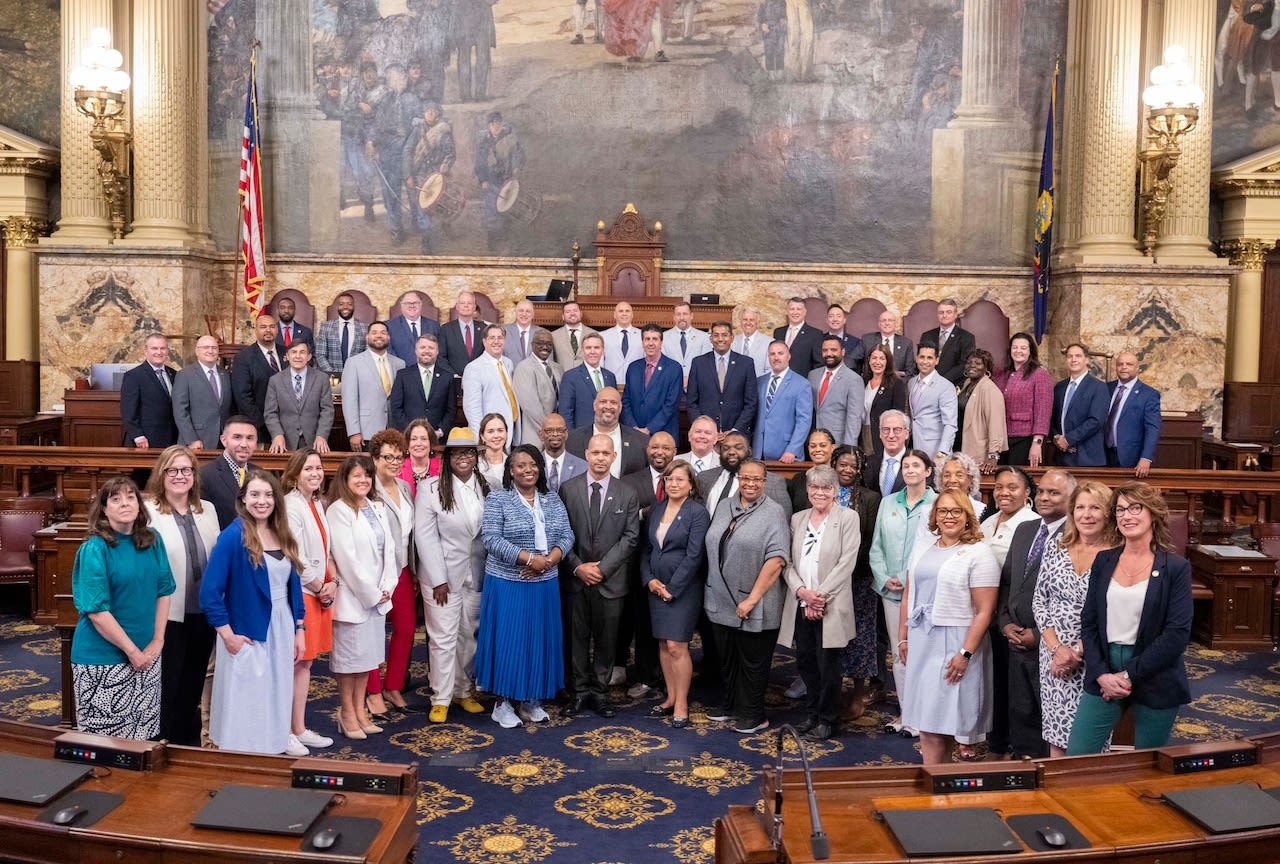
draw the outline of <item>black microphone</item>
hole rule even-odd
[[[815,860],[827,860],[830,856],[829,840],[822,827],[812,775],[803,740],[793,726],[786,724],[779,729],[775,765],[775,803],[773,847],[779,851],[782,845],[783,757],[783,746],[784,736],[789,733],[795,741],[802,762],[812,831],[810,838],[812,855]]]

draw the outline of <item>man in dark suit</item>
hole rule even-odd
[[[733,335],[731,323],[717,320],[711,327],[710,335],[713,351],[693,358],[686,397],[689,418],[707,416],[715,420],[718,432],[739,431],[751,438],[757,411],[758,395],[754,359],[731,350]]]
[[[802,377],[807,377],[808,372],[820,364],[820,348],[821,332],[805,323],[807,308],[804,298],[792,297],[787,302],[787,313],[788,324],[775,328],[773,335],[774,339],[783,341],[790,351],[790,368]]]
[[[223,425],[231,413],[233,400],[230,375],[218,366],[219,342],[213,335],[205,335],[198,339],[196,347],[197,362],[185,367],[176,374],[173,384],[173,415],[178,428],[179,442],[195,450],[212,449],[218,446]]]
[[[610,471],[616,478],[639,470],[645,466],[645,454],[649,437],[633,428],[620,424],[621,406],[621,395],[615,387],[606,387],[596,394],[593,406],[593,421],[570,430],[566,446],[567,451],[584,459],[591,435],[604,434],[613,439],[615,452],[620,452],[619,458],[612,462]]]
[[[579,362],[572,367],[561,366],[563,371],[557,408],[571,429],[586,424],[592,413],[594,401],[598,392],[605,387],[617,387],[618,383],[614,374],[603,365],[604,341],[600,334],[593,332],[584,336],[579,351]]]
[[[258,441],[265,442],[270,440],[265,421],[265,408],[266,392],[269,380],[284,367],[283,359],[276,349],[276,322],[271,315],[264,313],[255,322],[255,343],[242,348],[236,355],[232,369],[232,386],[236,412],[252,419],[258,432]]]
[[[939,301],[937,308],[939,327],[926,331],[921,335],[920,344],[932,344],[938,350],[937,371],[954,385],[959,386],[964,378],[964,367],[967,356],[977,345],[973,334],[959,326],[957,322],[958,312],[958,303],[954,299],[948,298]]]
[[[467,365],[485,351],[484,340],[487,323],[476,317],[476,305],[473,293],[465,291],[459,294],[455,307],[456,318],[441,327],[439,333],[439,353],[441,361],[459,376],[463,374]]]
[[[144,345],[145,360],[123,375],[120,392],[120,405],[124,446],[142,449],[167,447],[175,443],[178,437],[173,413],[172,392],[175,370],[168,366],[168,347],[166,338],[158,333],[147,336]]]
[[[283,355],[295,342],[302,342],[308,345],[310,354],[314,356],[315,348],[313,331],[305,325],[295,321],[296,307],[294,300],[287,298],[281,298],[275,305],[278,327],[276,342],[277,352]]]
[[[719,467],[707,469],[696,475],[696,484],[703,503],[713,518],[719,503],[732,497],[737,491],[737,471],[740,464],[752,455],[750,443],[745,436],[737,432],[729,432],[721,441],[721,463]],[[788,520],[792,514],[792,505],[785,481],[777,474],[766,474],[765,494],[782,506]]]
[[[1154,460],[1161,429],[1161,395],[1158,391],[1138,380],[1139,360],[1133,351],[1122,351],[1116,357],[1117,380],[1108,385],[1110,396],[1105,442],[1108,467],[1134,468],[1135,477],[1146,478]]]
[[[642,328],[643,357],[631,363],[627,371],[623,400],[623,423],[649,435],[663,430],[674,438],[679,432],[679,404],[683,389],[684,378],[681,364],[662,352],[663,332],[658,325],[650,323]]]
[[[242,415],[234,415],[228,419],[221,436],[223,451],[221,457],[210,460],[200,470],[202,497],[213,504],[221,528],[225,529],[236,517],[236,500],[248,471],[257,468],[250,460],[258,442],[254,420]]]
[[[330,451],[328,438],[332,428],[334,413],[334,399],[328,375],[308,366],[312,356],[306,342],[297,341],[285,352],[288,366],[268,381],[264,413],[265,422],[272,437],[270,447],[271,453],[284,453],[306,446],[312,447],[321,455]]]
[[[885,497],[902,489],[905,485],[901,472],[901,461],[907,451],[906,446],[911,433],[911,423],[909,417],[902,411],[891,409],[881,413],[879,433],[882,449],[882,453],[874,453],[867,458],[864,470],[864,482],[867,487],[879,491]]]
[[[389,349],[392,355],[401,359],[407,368],[414,364],[417,338],[425,334],[439,335],[441,327],[436,321],[422,316],[424,305],[423,295],[417,291],[411,290],[402,294],[398,301],[400,314],[386,322],[390,340]],[[462,367],[458,367],[459,374]]]
[[[827,330],[823,333],[818,347],[819,355],[819,368],[823,365],[821,361],[821,341],[831,337],[837,338],[840,342],[844,357],[842,362],[851,369],[855,368],[855,356],[860,348],[860,340],[846,332],[847,319],[846,312],[840,304],[831,304],[828,308],[827,317],[828,325]]]
[[[893,312],[886,310],[879,315],[877,331],[863,335],[854,360],[854,367],[860,373],[865,372],[865,360],[876,346],[885,346],[890,354],[897,377],[904,379],[916,375],[915,349],[911,340],[896,333],[897,317]]]
[[[574,699],[567,712],[572,715],[592,707],[600,717],[609,718],[617,715],[608,698],[609,681],[613,668],[619,622],[628,590],[628,562],[639,536],[638,502],[634,490],[610,475],[610,466],[618,458],[610,436],[599,434],[591,436],[586,453],[588,473],[563,482],[560,491],[576,541],[562,561],[560,579],[567,584],[571,611],[572,676]]]
[[[1109,410],[1108,387],[1088,372],[1087,348],[1080,343],[1070,343],[1065,352],[1068,378],[1058,382],[1054,389],[1054,402],[1050,431],[1058,451],[1059,464],[1075,467],[1097,467],[1106,465],[1104,441]]]
[[[1042,736],[1038,643],[1040,636],[1034,620],[1032,601],[1045,550],[1061,535],[1075,479],[1062,469],[1050,469],[1041,478],[1036,497],[1036,509],[1042,518],[1025,522],[1016,528],[1003,566],[994,622],[995,628],[1004,639],[993,638],[993,671],[994,719],[990,743],[992,752],[1001,753],[1012,750],[1016,757],[1040,758],[1049,754]]]
[[[457,383],[453,370],[438,360],[438,337],[428,334],[419,337],[416,347],[416,363],[399,370],[396,374],[388,403],[391,428],[402,430],[414,419],[425,418],[436,431],[438,440],[444,441],[455,424],[457,407]],[[429,393],[426,382],[430,382]]]

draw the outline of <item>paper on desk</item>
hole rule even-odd
[[[1233,545],[1200,545],[1198,548],[1208,553],[1221,557],[1246,558],[1264,558],[1268,556],[1256,550],[1246,549]]]

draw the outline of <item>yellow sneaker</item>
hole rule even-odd
[[[466,697],[461,699],[455,700],[455,704],[459,705],[465,712],[472,714],[477,714],[484,713],[485,709],[477,700],[472,697]]]
[[[448,709],[448,705],[433,705],[429,713],[429,721],[433,723],[444,723],[447,719]]]

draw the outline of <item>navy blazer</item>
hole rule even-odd
[[[714,351],[694,358],[691,365],[686,396],[688,415],[691,422],[700,416],[706,415],[716,421],[717,429],[722,432],[736,430],[751,440],[757,411],[758,395],[754,359],[732,350],[728,355],[724,391],[720,391],[717,367],[719,359]]]
[[[220,454],[215,458],[210,460],[200,470],[202,497],[213,504],[218,517],[220,529],[225,529],[236,517],[236,501],[240,488],[238,479],[233,472],[224,455]],[[253,471],[258,467],[251,462],[246,465],[246,471]]]
[[[211,552],[201,581],[200,592],[201,606],[212,628],[229,625],[234,632],[257,642],[267,640],[272,608],[271,592],[266,560],[254,568],[244,545],[244,524],[238,517],[220,535]],[[299,575],[291,563],[288,589],[290,606],[295,623],[305,621],[305,613]]]
[[[391,354],[402,359],[407,367],[416,364],[416,351],[415,340],[408,324],[402,315],[390,319],[386,323],[390,336],[389,350]],[[440,325],[436,321],[423,316],[419,318],[419,337],[423,335],[436,335],[439,339]]]
[[[705,538],[712,519],[706,508],[689,498],[668,528],[664,543],[660,548],[657,542],[656,531],[665,513],[668,501],[659,502],[653,506],[648,523],[648,545],[641,557],[640,566],[641,585],[646,589],[652,579],[657,578],[675,598],[679,599],[688,588],[697,581],[705,581]]]
[[[1190,639],[1193,614],[1191,566],[1185,558],[1161,549],[1156,554],[1141,615],[1132,659],[1125,669],[1131,681],[1133,701],[1150,708],[1173,708],[1190,701],[1191,695],[1183,657]],[[1098,553],[1091,568],[1087,596],[1080,616],[1085,665],[1085,692],[1101,696],[1098,675],[1120,671],[1111,669],[1109,659],[1109,640],[1106,632],[1107,612],[1107,592],[1123,547],[1118,547]]]
[[[233,363],[231,378],[236,412],[251,419],[257,428],[259,444],[269,443],[271,438],[264,419],[266,395],[269,379],[280,370],[273,371],[257,342],[241,348]],[[277,350],[277,360],[281,370],[287,367],[287,363]]]
[[[622,423],[633,428],[645,427],[650,435],[662,431],[668,432],[674,439],[679,440],[679,409],[683,386],[683,371],[679,362],[665,355],[661,355],[648,386],[644,382],[647,360],[643,357],[634,361],[628,366],[622,404]]]
[[[120,393],[120,407],[123,430],[123,446],[135,447],[134,438],[146,436],[149,448],[164,448],[178,442],[178,431],[174,418],[170,391],[165,389],[149,363],[144,361],[128,371],[122,377]],[[166,365],[164,371],[171,388],[177,372]]]
[[[293,332],[293,338],[289,347],[299,342],[304,342],[309,346],[314,362],[315,348],[314,335],[313,330],[295,320],[292,324]],[[276,345],[278,353],[283,354],[287,351],[283,336],[284,324],[277,319],[277,332]]]
[[[594,419],[594,401],[597,390],[584,363],[565,370],[560,383],[560,391],[557,408],[570,430],[592,423]],[[600,369],[605,386],[617,388],[617,377],[602,365]]]
[[[416,361],[396,373],[388,403],[390,427],[403,431],[408,423],[419,418],[424,418],[446,438],[455,424],[457,409],[458,384],[452,369],[441,362],[434,363],[430,397],[425,396],[419,367]]]
[[[887,410],[896,410],[907,413],[907,388],[905,382],[893,375],[891,380],[883,381],[872,400],[870,411],[866,421],[870,428],[874,453],[883,453],[883,446],[879,432],[881,415]]]
[[[1062,408],[1070,378],[1059,381],[1054,387],[1054,404],[1051,423],[1051,437],[1062,433],[1075,452],[1056,451],[1058,463],[1067,466],[1093,467],[1106,466],[1104,440],[1106,423],[1110,404],[1106,385],[1087,372],[1079,383],[1068,408],[1067,416],[1063,417]]]
[[[1120,415],[1117,419],[1115,448],[1113,453],[1108,452],[1108,464],[1114,467],[1135,467],[1140,459],[1146,459],[1154,463],[1158,441],[1161,430],[1161,396],[1159,391],[1143,383],[1139,379],[1134,379]],[[1108,413],[1118,385],[1118,380],[1108,383]],[[1114,454],[1114,466],[1111,458]]]

